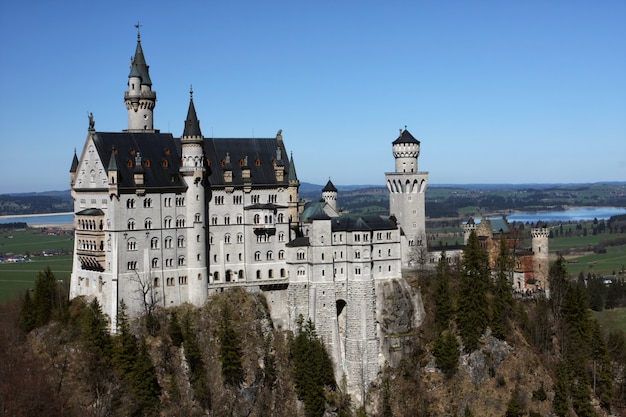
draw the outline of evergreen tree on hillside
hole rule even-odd
[[[316,333],[314,324],[310,319],[305,322],[301,315],[297,322],[297,330],[296,335],[291,345],[291,355],[293,359],[293,372],[298,398],[304,402],[306,417],[319,417],[323,415],[325,408],[325,388],[335,389],[335,384],[332,363],[324,345]]]
[[[35,305],[32,300],[30,290],[26,290],[22,304],[20,312],[19,321],[19,325],[22,330],[26,332],[29,332],[35,328],[36,328],[36,320]]]
[[[128,375],[132,370],[138,355],[137,343],[135,338],[130,329],[129,319],[126,310],[127,310],[126,305],[123,300],[120,303],[120,307],[116,318],[117,328],[117,333],[114,338],[113,353],[113,361],[117,369],[119,369],[124,375]]]
[[[512,264],[512,260],[510,257],[508,248],[506,244],[506,241],[502,235],[499,244],[499,255],[496,261],[496,275],[494,289],[493,306],[491,326],[492,334],[500,340],[504,340],[507,333],[507,319],[511,316],[513,308],[514,302],[512,294],[512,287],[508,277]]]
[[[194,391],[195,398],[202,407],[206,409],[211,409],[211,398],[207,380],[206,370],[198,342],[196,332],[191,323],[191,318],[189,312],[184,316],[183,323],[183,335],[184,339],[183,344],[185,356],[190,370],[189,375],[191,385]]]
[[[614,380],[611,367],[611,361],[607,350],[607,346],[603,337],[601,329],[597,321],[592,320],[591,354],[593,363],[592,368],[592,387],[602,406],[608,410],[614,398],[613,381]]]
[[[240,339],[232,324],[231,310],[228,304],[224,303],[222,307],[221,316],[218,335],[220,344],[219,356],[222,364],[222,374],[224,382],[232,386],[237,386],[243,382],[244,376],[244,372],[242,362],[242,352]]]
[[[132,388],[134,400],[133,405],[134,406],[133,415],[140,416],[150,416],[157,415],[157,412],[161,390],[151,358],[148,351],[145,339],[141,339],[136,358],[132,368],[130,376],[132,383]]]
[[[439,333],[435,339],[433,349],[433,354],[435,358],[437,367],[449,378],[455,374],[457,369],[460,354],[459,351],[459,345],[455,335],[448,331],[441,333]]]
[[[486,293],[489,287],[489,263],[486,251],[481,248],[476,234],[473,230],[463,251],[462,267],[459,291],[457,322],[466,352],[471,352],[479,348],[479,340],[489,324],[489,312]]]
[[[452,299],[449,286],[449,267],[445,250],[441,254],[436,270],[436,280],[434,297],[435,305],[435,312],[434,319],[436,326],[436,331],[440,332],[448,328],[449,324],[453,317],[453,312]]]

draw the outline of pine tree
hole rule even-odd
[[[332,363],[323,344],[316,334],[315,327],[310,319],[305,323],[301,315],[297,322],[297,333],[291,344],[291,354],[294,363],[293,368],[297,397],[304,402],[306,417],[319,417],[324,413],[325,405],[324,388],[328,387],[334,390],[335,384]]]
[[[135,415],[146,416],[156,415],[158,407],[161,390],[152,361],[149,355],[145,339],[142,339],[137,354],[136,359],[133,365],[131,376],[135,411]]]
[[[472,352],[478,348],[480,338],[486,329],[489,322],[489,312],[486,294],[489,284],[488,254],[480,247],[477,234],[473,230],[469,237],[468,242],[463,252],[462,268],[459,292],[459,299],[457,321],[466,352]]]
[[[525,414],[523,406],[521,400],[520,395],[517,389],[513,391],[513,392],[507,404],[507,409],[504,417],[521,417]]]
[[[593,364],[592,377],[593,379],[592,386],[596,395],[599,399],[603,407],[609,410],[614,397],[613,384],[613,378],[610,358],[607,351],[607,347],[605,342],[599,325],[597,321],[592,320],[592,328],[591,353]]]
[[[436,275],[436,284],[434,297],[435,305],[435,313],[434,318],[436,326],[436,330],[440,332],[448,328],[449,324],[453,317],[453,308],[449,285],[449,270],[447,258],[445,250],[443,250],[437,266]]]
[[[435,357],[437,367],[449,378],[455,374],[457,369],[460,354],[459,351],[459,345],[455,335],[447,331],[446,332],[438,334],[434,341],[433,354]]]
[[[557,363],[556,372],[556,383],[554,388],[553,409],[556,415],[560,417],[565,417],[567,414],[569,406],[568,407],[569,390],[570,380],[567,365],[563,362]]]
[[[58,292],[56,278],[50,267],[46,267],[43,272],[39,272],[35,285],[35,289],[33,302],[34,306],[34,321],[35,327],[40,327],[46,324],[50,321],[54,309],[58,304]]]
[[[116,319],[117,327],[117,333],[114,338],[113,353],[113,361],[117,369],[121,371],[124,376],[129,376],[137,359],[138,355],[137,343],[135,337],[131,332],[128,316],[126,312],[126,305],[122,299]]]
[[[240,340],[232,325],[231,312],[229,306],[225,303],[222,308],[220,324],[218,336],[220,343],[219,357],[222,364],[222,375],[226,384],[233,386],[237,386],[243,382],[244,376],[244,372],[242,362],[242,352]]]
[[[30,294],[31,290],[26,290],[22,304],[20,312],[19,321],[19,325],[22,330],[26,332],[29,332],[35,328],[36,328],[36,319],[35,306],[33,302]]]
[[[195,329],[192,328],[190,316],[188,312],[183,319],[183,333],[184,339],[183,344],[185,355],[190,371],[190,382],[194,392],[195,398],[204,409],[211,409],[211,398],[207,380],[206,369],[197,340]]]
[[[511,315],[514,302],[512,294],[512,288],[508,278],[508,274],[510,270],[512,263],[504,237],[502,236],[499,243],[499,255],[496,261],[496,277],[494,289],[493,308],[491,326],[492,334],[500,340],[505,340],[507,332],[507,320]]]

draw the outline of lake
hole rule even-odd
[[[618,207],[574,207],[566,210],[550,211],[524,212],[517,212],[506,216],[510,223],[514,221],[523,222],[536,223],[537,221],[554,222],[565,222],[570,221],[575,222],[585,220],[602,219],[606,220],[613,216],[626,214],[626,208]]]
[[[0,216],[0,224],[19,222],[26,222],[29,226],[55,224],[72,224],[74,219],[74,213],[52,213],[50,214],[29,215],[9,216]]]

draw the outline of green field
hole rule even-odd
[[[602,328],[607,331],[616,330],[620,329],[626,332],[626,308],[615,308],[617,309],[606,310],[599,312],[593,312],[593,317],[598,321]]]
[[[71,251],[73,247],[73,235],[45,235],[40,233],[38,229],[28,229],[26,230],[12,231],[0,233],[0,252],[4,258],[9,254],[17,254],[28,255],[29,262],[11,263],[0,263],[0,302],[15,296],[29,288],[33,288],[38,273],[44,270],[48,265],[59,280],[69,280],[71,271],[72,259]],[[46,250],[68,250],[70,254],[50,256],[33,255]]]

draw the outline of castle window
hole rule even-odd
[[[304,267],[301,267],[297,269],[297,276],[304,276],[306,275],[306,271]]]
[[[259,224],[260,222],[260,216],[259,214],[255,214],[254,217],[254,224]]]
[[[133,199],[128,199],[126,203],[128,209],[129,208],[135,208],[135,200]]]
[[[224,223],[225,225],[229,225],[230,223],[230,216],[228,215],[227,214],[224,218]]]
[[[185,264],[185,257],[183,256],[179,256],[178,261],[178,266],[184,266]]]
[[[260,202],[260,198],[259,195],[253,195],[252,194],[251,199],[252,204],[258,204]]]
[[[168,197],[163,199],[163,203],[164,207],[171,207],[171,199],[172,201],[171,197]]]
[[[209,244],[212,245],[213,243],[213,238],[214,240],[213,234],[210,234],[209,237]]]
[[[283,260],[285,255],[285,254],[284,250],[280,250],[278,253],[278,258],[279,260]]]
[[[171,227],[172,222],[172,218],[170,217],[166,217],[164,220],[164,228],[171,228],[172,226]]]
[[[283,213],[279,213],[277,217],[277,222],[280,223],[284,223],[284,215]]]
[[[172,267],[173,265],[173,259],[169,258],[165,260],[165,266],[168,267]]]
[[[177,240],[177,247],[180,248],[184,248],[185,246],[185,238],[183,236],[179,236]]]
[[[184,218],[182,217],[180,217],[176,219],[176,226],[177,228],[181,228],[185,227],[185,223],[186,223]]]
[[[268,278],[274,278],[273,270],[271,268],[268,272]]]
[[[226,244],[230,244],[231,242],[231,235],[229,234],[225,234],[224,237],[224,243]]]
[[[260,261],[261,259],[261,252],[257,251],[254,256],[255,257],[255,261]]]
[[[137,261],[129,261],[127,264],[127,269],[130,270],[136,270],[137,268]]]
[[[169,163],[167,159],[163,158],[165,159],[162,159],[162,164],[161,162],[162,167],[166,168],[169,167]]]
[[[133,219],[129,219],[128,222],[128,230],[135,230],[135,220]]]
[[[174,279],[173,277],[170,277],[166,278],[167,287],[168,286],[174,286]]]
[[[260,270],[256,270],[256,277],[257,279],[261,279],[261,272]]]
[[[165,248],[168,249],[172,248],[172,243],[173,241],[172,237],[169,236],[165,238],[164,243]]]
[[[144,164],[148,169],[151,165],[150,160],[148,159],[147,158],[144,162]]]
[[[175,199],[176,205],[177,207],[181,207],[185,205],[184,197],[176,197],[176,201]]]
[[[136,251],[137,249],[137,243],[135,239],[129,239],[127,242],[127,250],[130,251]]]
[[[127,166],[128,168],[132,168],[133,166],[132,160],[130,158],[127,162]]]
[[[153,285],[154,287],[158,287],[159,285],[159,278],[157,277],[155,277],[153,281]]]
[[[355,270],[355,275],[360,275],[361,273],[361,269],[360,267],[356,267]]]
[[[255,161],[255,166],[259,167],[260,165],[261,167],[261,161],[258,157]]]
[[[158,258],[153,258],[151,262],[152,269],[153,268],[157,268],[158,266]]]
[[[268,260],[272,260],[273,259],[273,255],[272,251],[268,251],[266,255],[266,259]]]
[[[244,241],[244,237],[242,233],[238,233],[237,236],[237,243],[243,243]]]
[[[215,196],[215,205],[223,205],[224,203],[224,196]]]
[[[152,220],[149,218],[147,218],[144,223],[145,229],[152,229]]]
[[[298,250],[297,255],[297,260],[304,260],[305,258],[305,251],[303,250]]]
[[[211,224],[213,225],[217,225],[218,223],[218,217],[214,215],[215,216],[212,216],[211,220]]]
[[[360,253],[359,251],[355,251],[355,259],[360,259]]]
[[[284,232],[280,232],[278,235],[278,241],[280,242],[284,242],[285,238],[285,236]]]
[[[197,223],[201,222],[201,215],[198,213],[196,213],[194,217],[195,222]]]
[[[242,224],[243,222],[243,216],[239,214],[238,214],[236,218],[237,225],[238,224]]]
[[[281,268],[280,271],[280,277],[283,278],[286,276],[286,270],[283,268]]]
[[[178,277],[179,283],[179,285],[187,285],[187,276],[180,276]]]
[[[144,208],[148,208],[152,207],[152,200],[149,198],[145,198],[143,202]]]
[[[226,262],[230,262],[230,254],[226,254]]]

